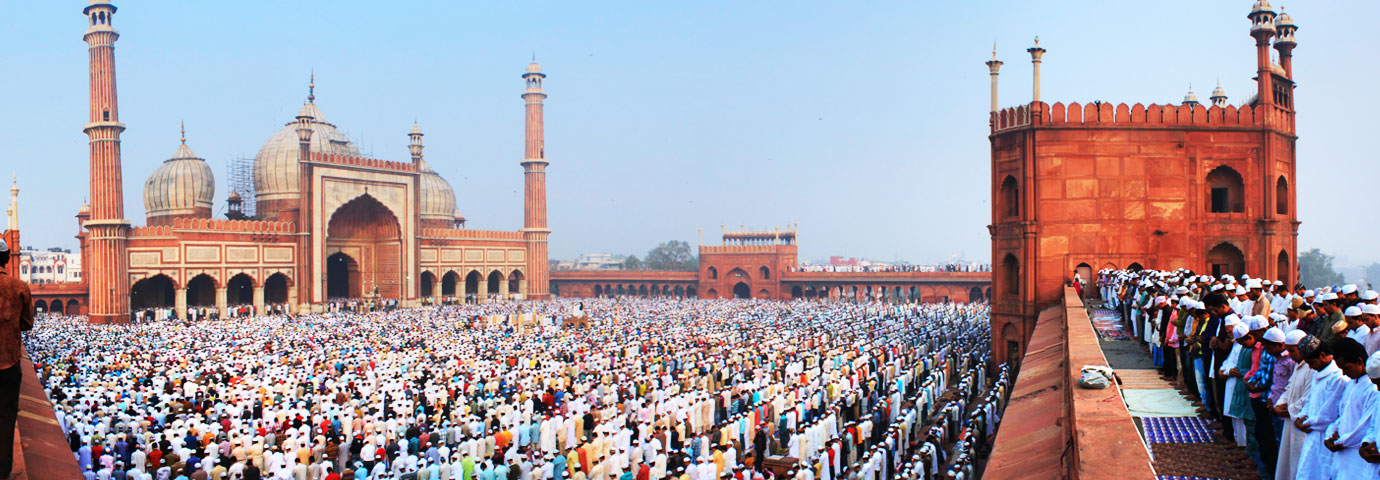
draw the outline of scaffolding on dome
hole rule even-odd
[[[239,194],[241,198],[241,211],[247,218],[255,218],[257,213],[253,174],[254,158],[241,157],[227,162],[227,175],[229,190]]]

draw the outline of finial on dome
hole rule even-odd
[[[314,103],[315,96],[314,95],[314,70],[313,68],[310,75],[309,88],[308,103]]]
[[[994,39],[994,42],[992,54],[992,60],[997,60],[997,43]]]
[[[185,121],[180,121],[180,133],[181,139],[180,137],[181,144],[185,145],[186,143],[185,130]]]

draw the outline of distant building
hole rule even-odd
[[[611,254],[603,253],[580,254],[573,263],[570,269],[577,270],[622,270],[626,256],[615,256]]]
[[[45,250],[35,250],[31,248],[20,249],[18,257],[18,278],[32,285],[75,283],[81,283],[81,255],[64,249],[52,248]]]

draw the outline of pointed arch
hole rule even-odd
[[[1225,274],[1230,274],[1237,278],[1246,273],[1245,257],[1241,249],[1230,242],[1223,240],[1207,252],[1206,262],[1213,276],[1218,277]]]
[[[1244,183],[1239,172],[1227,165],[1219,165],[1208,173],[1206,177],[1207,194],[1206,203],[1211,213],[1239,213],[1244,212]]]

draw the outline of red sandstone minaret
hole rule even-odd
[[[89,241],[90,253],[85,276],[89,282],[90,320],[95,324],[128,321],[130,286],[128,275],[127,247],[130,224],[123,216],[122,174],[120,144],[120,135],[125,127],[119,122],[114,64],[113,44],[119,37],[118,32],[111,26],[116,6],[101,0],[95,0],[82,11],[88,18],[89,27],[82,38],[89,44],[90,60],[90,118],[84,129],[90,140],[91,217],[84,225],[90,232]]]
[[[527,68],[523,76],[527,88],[522,95],[526,104],[525,155],[522,165],[525,171],[525,213],[523,235],[527,245],[526,263],[527,267],[527,299],[546,299],[549,295],[548,237],[551,231],[547,226],[546,207],[545,170],[548,164],[544,155],[543,103],[546,96],[540,85],[545,76],[534,60]]]

